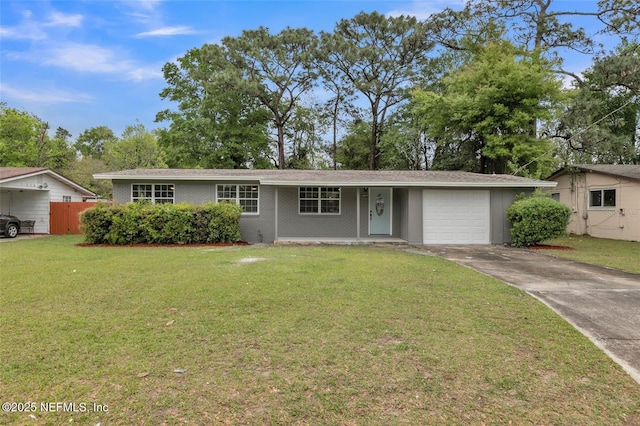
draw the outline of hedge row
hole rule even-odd
[[[232,243],[240,240],[240,232],[239,221],[242,210],[238,205],[226,203],[209,203],[197,206],[186,204],[153,204],[146,202],[117,205],[99,203],[94,207],[81,213],[81,229],[84,234],[85,242],[91,244],[185,244],[208,243]]]

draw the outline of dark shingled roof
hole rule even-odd
[[[457,186],[455,185],[519,187],[553,186],[548,182],[509,175],[499,174],[495,175],[481,174],[459,171],[403,171],[381,170],[376,171],[360,170],[272,170],[224,169],[135,169],[115,172],[111,172],[93,175],[97,179],[120,180],[144,179],[161,180],[251,180],[267,185],[303,185],[307,184],[320,185],[349,186],[388,185],[409,186]]]
[[[596,172],[609,175],[627,178],[636,180],[640,180],[640,165],[622,165],[600,164],[596,165],[586,164],[578,164],[571,166],[569,166],[554,173],[550,178],[567,173],[569,168],[576,168],[583,172]]]
[[[579,168],[584,171],[591,171],[618,176],[639,180],[640,180],[640,165],[586,165],[575,165]]]
[[[8,179],[46,170],[46,168],[32,167],[0,167],[0,180]]]

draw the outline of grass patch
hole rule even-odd
[[[443,259],[371,247],[182,247],[176,248],[76,247],[77,237],[53,237],[2,244],[0,258],[2,307],[0,317],[2,332],[0,384],[5,402],[71,402],[88,404],[89,412],[41,412],[0,414],[0,424],[97,424],[367,424],[631,424],[640,422],[640,387],[600,350],[545,306],[517,289]],[[108,412],[92,412],[93,403],[108,407]],[[251,263],[241,259],[262,259]]]
[[[640,242],[627,241],[580,236],[574,234],[547,241],[544,244],[566,246],[575,249],[569,251],[551,250],[545,250],[545,253],[554,255],[560,257],[622,270],[633,273],[640,274]]]

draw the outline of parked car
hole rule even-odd
[[[7,237],[11,238],[15,238],[18,234],[20,230],[21,225],[21,221],[15,216],[10,215],[0,214],[0,233],[2,233]]]

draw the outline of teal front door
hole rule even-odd
[[[369,235],[391,235],[391,230],[392,195],[391,189],[389,188],[369,188]]]

